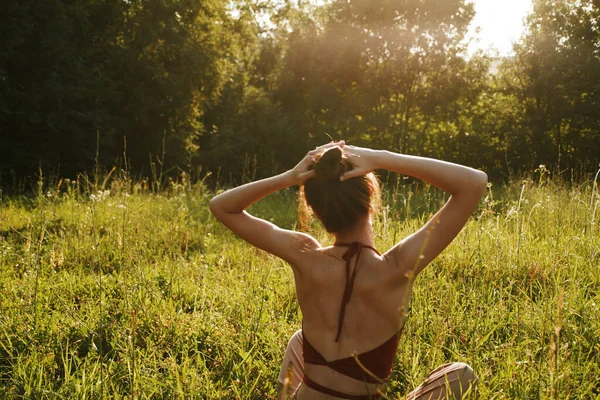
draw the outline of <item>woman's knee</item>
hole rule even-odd
[[[295,347],[299,345],[302,346],[303,340],[302,329],[299,329],[292,335],[289,341],[288,346],[292,346]]]
[[[478,380],[478,378],[474,371],[470,365],[463,362],[457,362],[458,370],[459,368],[461,378],[468,380],[468,381],[476,383]]]
[[[460,389],[463,394],[469,389],[474,390],[478,382],[478,378],[474,371],[470,365],[463,362],[456,362],[452,364],[452,369],[457,373],[460,384]]]
[[[285,354],[284,359],[284,363],[287,364],[291,363],[297,368],[303,369],[303,357],[302,353],[303,339],[302,330],[300,329],[295,332],[290,338],[287,345]]]
[[[302,350],[303,341],[302,330],[297,330],[291,337],[288,342],[280,370],[278,378],[281,388],[290,393],[294,393],[300,384],[303,378],[303,374],[304,364]]]

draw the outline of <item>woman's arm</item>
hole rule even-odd
[[[214,197],[210,202],[210,209],[217,219],[224,222],[228,215],[235,215],[241,213],[251,205],[268,195],[272,193],[296,185],[290,171],[268,178],[246,184],[224,192]]]
[[[486,188],[487,176],[484,172],[460,165],[433,159],[412,156],[383,151],[360,148],[345,145],[344,150],[347,157],[355,168],[342,176],[342,180],[367,173],[375,169],[385,169],[404,174],[423,180],[451,194],[451,198],[422,228],[399,243],[388,253],[395,258],[395,264],[407,272],[412,270],[415,276],[439,254],[443,251],[458,234],[473,212]]]
[[[310,152],[292,169],[282,174],[243,185],[219,194],[210,201],[210,209],[215,217],[245,241],[255,246],[294,264],[298,255],[303,251],[320,247],[319,243],[308,235],[293,231],[282,229],[267,221],[252,216],[245,211],[248,207],[268,195],[279,190],[296,185],[302,185],[308,179],[314,176],[314,171],[310,168],[314,163],[314,155],[326,148],[337,144],[331,143]]]

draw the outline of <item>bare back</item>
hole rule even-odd
[[[294,267],[298,300],[303,313],[303,331],[306,338],[322,355],[328,361],[347,357],[374,349],[395,335],[403,325],[411,289],[410,282],[394,263],[389,262],[387,253],[382,256],[367,248],[362,249],[356,271],[356,275],[350,300],[347,304],[339,340],[335,342],[342,299],[346,282],[346,262],[341,258],[346,249],[339,247],[328,247],[307,252]],[[364,383],[343,375],[325,366],[305,364],[305,372],[318,383],[350,393],[364,393],[365,387]],[[300,398],[304,397],[302,393],[311,389],[305,388],[299,392]],[[320,395],[315,392],[306,395],[311,398]],[[354,268],[354,258],[350,267]],[[378,385],[370,385],[373,390]]]

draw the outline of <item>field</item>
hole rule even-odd
[[[291,270],[284,262],[244,244],[213,219],[206,204],[214,193],[201,182],[193,184],[183,177],[162,191],[153,191],[143,182],[136,183],[124,178],[95,184],[82,178],[76,181],[41,182],[37,195],[2,197],[0,203],[0,398],[70,399],[125,398],[274,399],[276,378],[287,340],[301,324],[301,314],[296,301]],[[455,242],[418,277],[387,393],[389,399],[401,398],[438,365],[450,361],[468,361],[480,378],[479,396],[483,399],[600,399],[600,194],[592,176],[582,184],[558,182],[542,169],[530,178],[507,185],[490,185],[486,198]],[[423,185],[400,181],[383,183],[388,189],[375,223],[376,246],[383,251],[417,228],[444,200],[444,193]],[[291,189],[271,196],[252,207],[251,212],[290,229],[296,226],[295,194]],[[333,243],[316,225],[312,232],[324,245]]]

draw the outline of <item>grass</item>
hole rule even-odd
[[[290,268],[283,262],[240,241],[210,216],[207,205],[213,193],[201,183],[175,182],[159,194],[148,189],[146,184],[115,177],[99,186],[83,180],[40,186],[37,196],[0,197],[0,399],[111,398],[275,398],[276,378],[287,340],[302,323]],[[418,385],[431,369],[447,361],[465,361],[472,365],[480,379],[479,391],[481,399],[600,399],[600,242],[599,238],[600,194],[592,181],[569,187],[542,177],[490,189],[487,197],[456,241],[418,277],[387,393],[388,398],[399,398]],[[421,225],[444,200],[444,194],[423,185],[406,184],[387,194],[375,224],[376,246],[383,251]],[[272,195],[253,207],[251,212],[290,229],[296,226],[294,195],[291,190]],[[333,241],[315,226],[312,233],[326,245]]]

